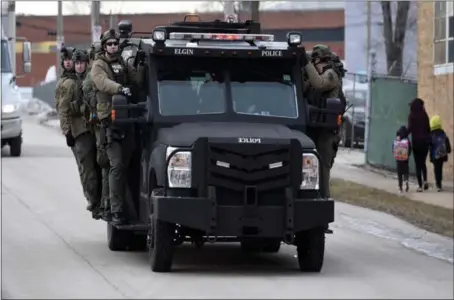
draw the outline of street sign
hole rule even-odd
[[[102,27],[100,26],[93,26],[92,31],[92,41],[93,43],[98,42],[100,41],[100,37],[102,33]]]
[[[57,49],[60,51],[64,45],[64,36],[61,36],[57,37]]]

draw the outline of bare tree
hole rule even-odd
[[[75,14],[75,15],[86,14],[90,12],[91,2],[89,1],[63,1],[63,10],[68,13],[72,15]]]
[[[408,24],[408,18],[410,6],[410,1],[400,1],[396,3],[397,10],[394,24],[393,25],[391,2],[389,1],[380,1],[383,15],[383,32],[385,43],[388,75],[400,77],[402,75],[404,70],[403,61],[403,55],[405,36],[409,25],[414,26],[414,24]]]

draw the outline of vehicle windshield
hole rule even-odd
[[[292,67],[280,60],[270,59],[262,59],[260,60],[251,60],[239,61],[233,65],[230,69],[231,91],[234,111],[239,114],[245,114],[289,118],[298,118],[298,108],[295,89],[292,79]]]
[[[344,91],[344,94],[349,104],[350,104],[356,107],[364,107],[366,104],[367,91],[358,91],[346,90],[348,91]]]
[[[3,73],[7,73],[12,72],[11,65],[11,63],[9,53],[9,49],[8,44],[6,40],[1,40],[1,54],[0,52],[1,60],[1,72]]]
[[[200,62],[196,65],[187,60],[182,64],[175,63],[169,60],[176,58],[166,57],[161,59],[158,68],[158,90],[160,114],[164,116],[208,114],[220,114],[226,111],[224,72],[215,62],[210,59]]]
[[[241,114],[268,116],[290,118],[298,118],[298,108],[295,90],[292,80],[291,72],[293,64],[274,59],[267,60],[263,59],[258,60],[240,59],[228,60],[224,58],[215,58],[193,59],[177,57],[163,57],[158,60],[158,90],[160,114],[164,116],[212,114],[221,114],[227,112],[227,95],[230,94],[234,112]],[[225,77],[230,79],[225,81]]]

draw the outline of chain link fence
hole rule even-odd
[[[395,77],[384,75],[374,74],[372,78],[370,96],[369,137],[367,143],[367,147],[366,160],[367,164],[392,171],[396,171],[396,165],[392,150],[392,143],[395,138],[397,130],[402,126],[406,126],[409,112],[409,104],[417,95],[417,83],[415,79],[411,78]],[[415,168],[413,160],[410,160],[410,173],[415,175]]]

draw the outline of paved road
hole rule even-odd
[[[25,123],[24,155],[19,158],[8,157],[8,151],[3,151],[2,174],[2,297],[15,298],[192,298],[416,298],[453,298],[452,240],[443,238],[417,230],[411,226],[387,215],[342,204],[337,205],[337,220],[333,227],[335,234],[327,237],[327,249],[324,269],[321,274],[303,274],[298,271],[294,247],[285,246],[278,254],[247,256],[239,251],[239,245],[209,245],[200,250],[188,246],[178,249],[175,260],[175,272],[166,274],[155,274],[150,271],[147,261],[147,254],[142,252],[118,253],[110,252],[106,245],[106,225],[101,221],[93,221],[86,210],[72,153],[64,146],[64,140],[55,130],[30,123]]]

